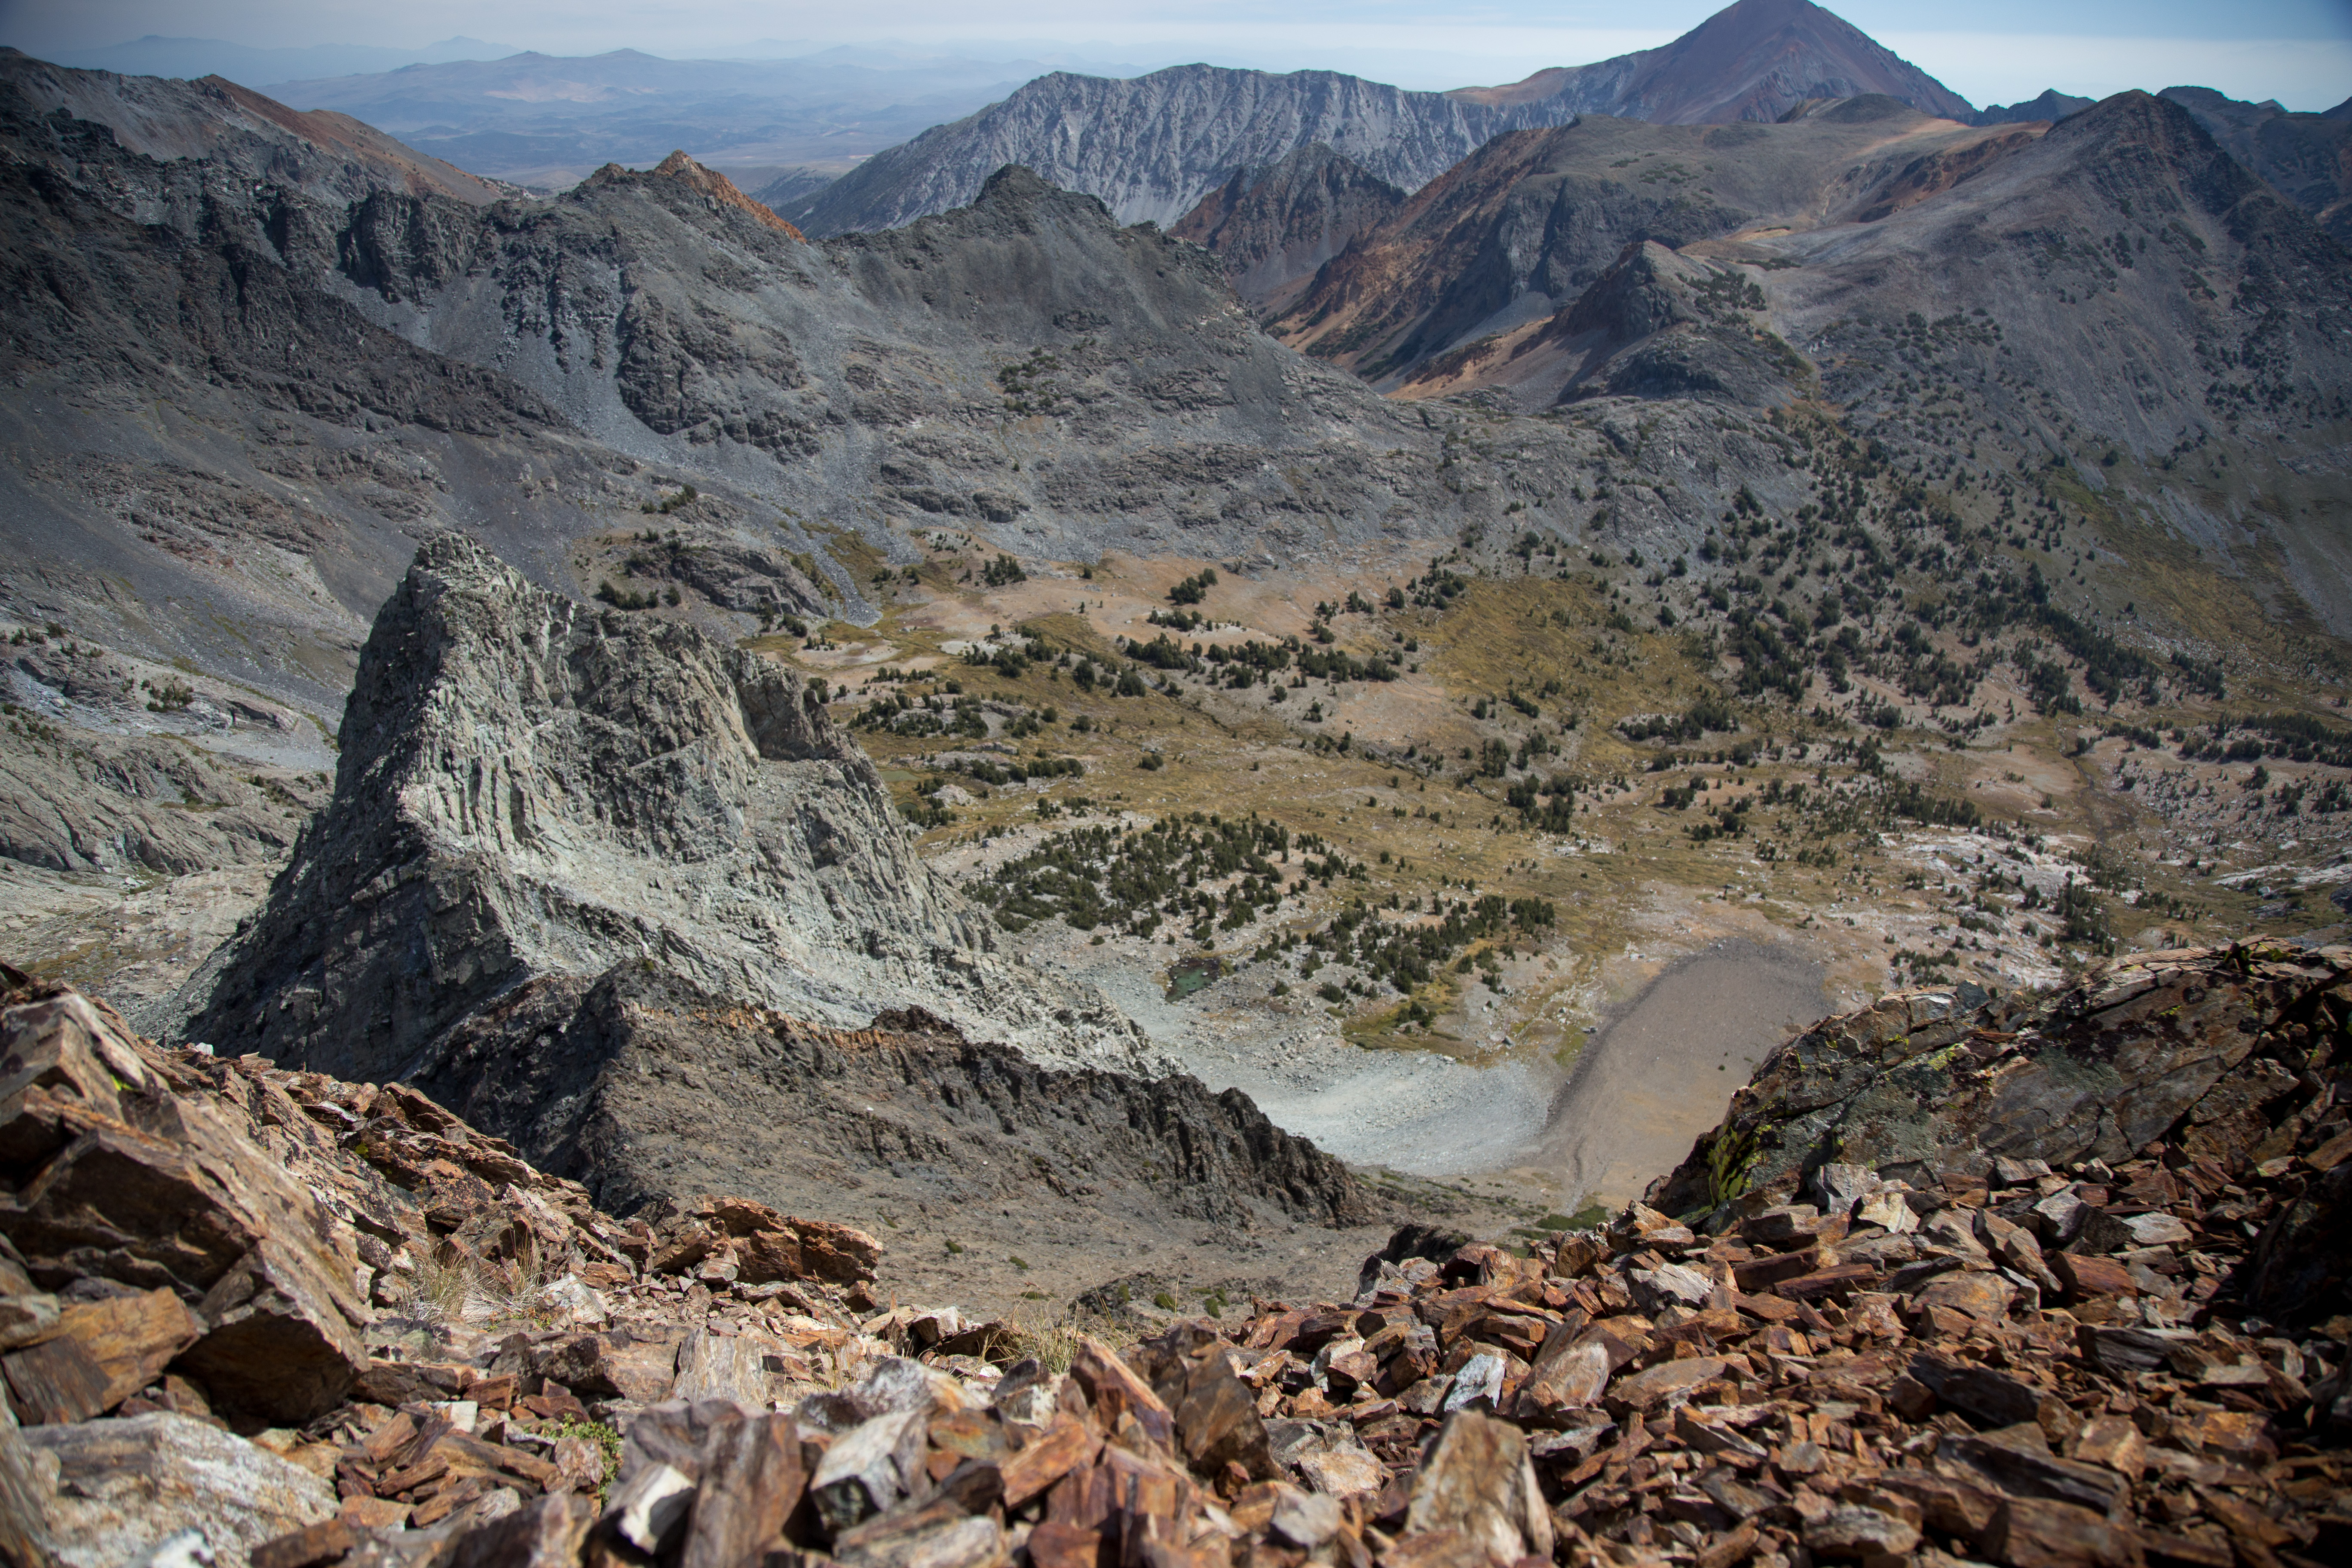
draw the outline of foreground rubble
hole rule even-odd
[[[1996,1019],[1946,992],[1903,994],[1791,1042],[1798,1055],[1845,1041],[1838,1104],[1888,1104],[1886,1077],[1929,1055],[1962,1123],[1940,1167],[1917,1138],[1881,1168],[1822,1157],[1821,1126],[1762,1138],[1763,1107],[1795,1103],[1772,1065],[1694,1160],[1738,1133],[1759,1154],[1678,1215],[1645,1205],[1525,1253],[1402,1231],[1347,1303],[1258,1301],[1249,1315],[1182,1322],[1123,1349],[1072,1328],[1044,1336],[873,1300],[871,1239],[722,1198],[625,1225],[406,1092],[152,1052],[71,993],[11,1007],[0,1131],[14,1186],[0,1215],[24,1261],[5,1292],[7,1389],[22,1431],[0,1430],[0,1553],[22,1563],[141,1562],[185,1524],[221,1563],[659,1563],[868,1568],[1499,1568],[1517,1563],[2002,1563],[2014,1568],[2335,1563],[2352,1556],[2344,1197],[2352,1174],[2345,1001],[2352,954],[2231,952],[2143,960]],[[218,1277],[264,1279],[244,1305],[112,1211],[90,1210],[69,1248],[52,1197],[103,1148],[130,1148],[133,1129],[201,1168],[212,1136],[247,1139],[316,1204],[319,1268],[256,1245]],[[2179,1103],[2149,1136],[2051,1167],[2001,1079],[2045,1081],[2059,1050],[2170,1082]],[[500,1325],[382,1307],[433,1237],[483,1278],[530,1253],[562,1267]],[[311,1359],[364,1340],[331,1405],[316,1374],[265,1412],[202,1381],[227,1326],[259,1321]],[[40,1405],[23,1360],[67,1344],[109,1373],[95,1408]],[[28,1048],[43,1039],[86,1050],[122,1084],[120,1124],[68,1107],[74,1050]],[[25,1180],[27,1128],[79,1129]],[[343,1228],[384,1254],[331,1279]],[[130,1259],[151,1259],[170,1279],[137,1291]]]

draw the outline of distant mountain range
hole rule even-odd
[[[880,230],[969,203],[991,170],[1019,163],[1057,184],[1099,196],[1122,221],[1173,224],[1241,169],[1273,166],[1318,142],[1406,191],[1417,189],[1488,140],[1507,131],[1563,125],[1588,112],[1687,123],[1776,120],[1805,100],[1884,93],[1935,116],[1971,117],[1968,101],[1811,0],[1739,0],[1672,44],[1583,67],[1547,69],[1510,86],[1415,93],[1328,71],[1280,75],[1192,65],[1122,81],[1057,73],[1029,83],[1003,101],[876,155],[825,189],[794,202],[774,191],[784,215],[814,234]]]
[[[1006,94],[1045,68],[1038,62],[926,58],[890,67],[850,63],[831,54],[782,60],[689,60],[618,50],[585,58],[523,52],[495,59],[415,65],[390,72],[288,82],[272,90],[290,103],[346,112],[401,135],[421,150],[499,178],[550,188],[567,188],[606,162],[645,166],[682,147],[751,185],[790,177],[802,188],[818,188],[864,157]]]
[[[122,150],[162,162],[205,160],[244,179],[289,186],[319,202],[350,202],[376,190],[399,190],[415,196],[442,195],[478,207],[522,192],[513,185],[477,176],[443,160],[424,154],[369,124],[332,111],[300,112],[235,82],[214,77],[193,81],[149,77],[102,76],[58,68],[12,48],[0,47],[0,93],[36,114],[58,114],[104,126]],[[200,189],[177,191],[174,205],[200,205]]]
[[[1053,184],[1100,197],[1120,222],[1171,225],[1238,169],[1273,165],[1307,144],[1325,144],[1378,177],[1410,190],[1423,185],[1495,135],[1522,125],[1547,123],[1541,107],[1496,108],[1432,92],[1414,92],[1334,72],[1305,71],[1284,75],[1189,64],[1125,81],[1056,72],[1027,84],[1001,103],[876,155],[819,194],[779,210],[812,233],[876,232],[969,204],[992,171],[1012,163],[1030,168]]]
[[[413,50],[359,45],[327,45],[301,47],[247,46],[222,40],[149,35],[123,44],[54,52],[55,63],[80,68],[191,79],[216,74],[256,88],[304,79],[394,71],[412,65],[496,59],[520,52],[517,47],[458,36]]]

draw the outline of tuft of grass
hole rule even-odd
[[[401,1308],[404,1315],[415,1321],[431,1326],[449,1326],[465,1321],[474,1295],[473,1279],[463,1254],[451,1247],[445,1256],[440,1248],[423,1248],[412,1252],[414,1265],[402,1291]]]
[[[1040,1329],[1032,1329],[1016,1321],[1013,1328],[1012,1347],[1016,1358],[1034,1357],[1048,1372],[1059,1374],[1068,1371],[1078,1345],[1080,1331],[1069,1323],[1057,1323]]]

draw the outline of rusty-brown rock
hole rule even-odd
[[[447,1568],[570,1568],[579,1561],[582,1546],[595,1516],[593,1505],[586,1499],[566,1495],[540,1497],[498,1520],[459,1535],[446,1558]]]
[[[791,1415],[775,1415],[721,1424],[711,1430],[702,1445],[699,1481],[680,1559],[680,1568],[734,1568],[752,1553],[782,1540],[784,1524],[800,1502],[808,1482]]]
[[[536,1358],[535,1367],[540,1375],[555,1380],[583,1398],[619,1398],[647,1405],[667,1398],[675,1380],[678,1346],[675,1342],[621,1334],[592,1333],[572,1336],[546,1348]]]
[[[1414,1482],[1405,1526],[1409,1535],[1457,1531],[1500,1563],[1528,1556],[1549,1559],[1555,1542],[1552,1523],[1520,1432],[1507,1421],[1464,1409],[1448,1417]]]
[[[1607,1390],[1607,1399],[1635,1412],[1643,1412],[1722,1375],[1729,1363],[1724,1357],[1704,1355],[1664,1361],[1644,1370],[1619,1377]]]
[[[169,1289],[161,1288],[97,1300],[69,1303],[61,1310],[53,1338],[0,1359],[0,1365],[20,1412],[29,1423],[78,1422],[110,1409],[155,1379],[173,1358],[200,1337],[204,1326]]]
[[[12,1092],[0,1097],[0,1145],[22,1158],[0,1163],[17,1193],[0,1223],[35,1278],[55,1282],[86,1275],[149,1290],[166,1287],[197,1302],[205,1331],[181,1359],[219,1407],[281,1423],[307,1421],[338,1403],[364,1357],[359,1331],[373,1316],[355,1291],[356,1258],[314,1196],[215,1104],[174,1091],[148,1049],[110,1012],[68,991],[24,1000],[0,1012]]]
[[[1123,1419],[1131,1418],[1145,1437],[1154,1443],[1168,1444],[1174,1436],[1174,1416],[1153,1389],[1111,1348],[1091,1335],[1080,1335],[1069,1372],[1084,1390],[1107,1427],[1115,1432]]]

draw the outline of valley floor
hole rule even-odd
[[[874,576],[880,618],[752,637],[751,646],[821,679],[919,832],[926,861],[995,912],[1003,944],[1026,963],[1095,984],[1212,1089],[1242,1089],[1276,1121],[1468,1228],[1533,1237],[1635,1194],[1717,1120],[1755,1062],[1793,1029],[1905,984],[2033,990],[2102,952],[2263,933],[2324,937],[2352,875],[2340,769],[2202,748],[2242,707],[2189,696],[2090,716],[2055,711],[1996,664],[1958,721],[1859,666],[1849,691],[1801,705],[1722,702],[1722,665],[1695,636],[1632,620],[1626,586],[1553,544],[1501,558],[1428,546],[1268,565],[1122,558],[1016,570],[966,534],[929,532],[923,564]],[[323,773],[287,767],[301,729],[273,719],[263,755],[237,750],[237,720],[193,732],[236,694],[202,683],[166,704],[140,701],[163,676],[29,626],[16,646],[5,757],[20,774],[74,770],[117,808],[110,839],[57,869],[0,860],[0,920],[14,961],[116,995],[145,1027],[170,1027],[173,991],[259,900]],[[1057,1291],[1132,1275],[1192,1290],[1280,1273],[1287,1246],[1208,1237],[1078,1249],[1055,1269]],[[902,1255],[909,1286],[993,1301],[1040,1294],[993,1262],[931,1254]],[[136,794],[121,753],[129,743],[168,745],[200,771]],[[189,818],[215,824],[214,867],[176,872],[173,832]],[[105,679],[68,681],[68,651]]]

